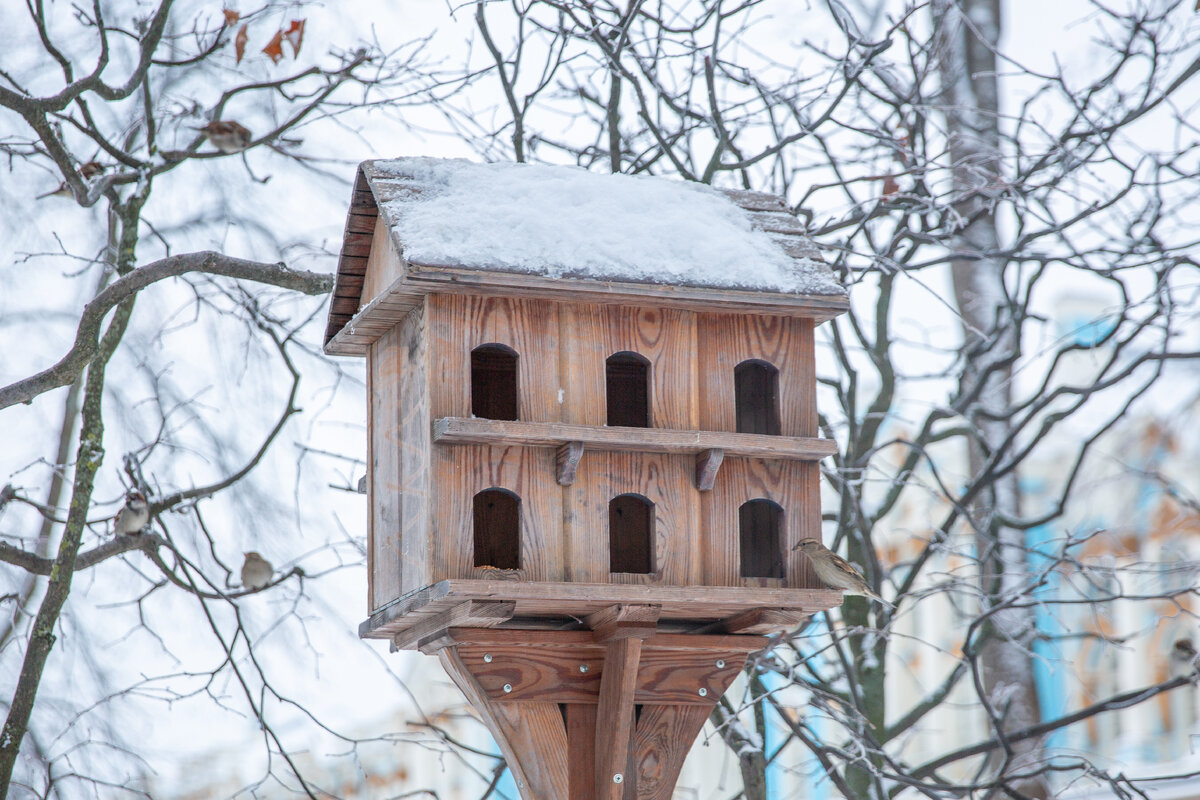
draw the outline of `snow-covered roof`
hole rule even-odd
[[[367,253],[360,250],[366,230],[354,230],[355,217],[373,213],[386,225],[406,269],[439,268],[563,279],[585,286],[593,282],[739,291],[844,300],[845,294],[801,224],[778,197],[656,177],[592,173],[582,168],[508,163],[481,164],[459,159],[404,158],[363,162],[348,223],[326,342],[373,298],[360,297]]]

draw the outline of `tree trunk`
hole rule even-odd
[[[976,395],[966,408],[976,434],[969,447],[970,472],[979,481],[992,457],[1000,451],[1010,431],[1005,418],[1012,401],[1012,363],[1019,349],[1018,327],[1003,283],[1007,260],[987,255],[1000,252],[995,206],[1004,191],[999,125],[999,101],[995,54],[1001,32],[1000,0],[932,0],[935,43],[953,172],[954,207],[963,223],[949,243],[957,256],[952,263],[952,280],[963,329],[963,371],[960,396]],[[978,653],[985,695],[1001,732],[1030,726],[1041,720],[1034,678],[1031,646],[1036,624],[1032,609],[996,611],[987,641]],[[1027,579],[1025,532],[1004,526],[1002,519],[1019,513],[1019,494],[1015,472],[998,479],[981,478],[988,488],[978,494],[970,510],[980,564],[980,581],[985,605],[993,608]],[[996,766],[1003,774],[1019,771],[1039,755],[1040,742],[1030,741],[1013,747],[1013,758]],[[1026,796],[1047,798],[1049,789],[1038,778],[1013,785]]]

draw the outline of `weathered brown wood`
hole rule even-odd
[[[568,764],[569,755],[566,728],[559,706],[553,703],[497,703],[491,701],[459,658],[455,648],[445,648],[438,655],[443,667],[484,721],[501,749],[524,800],[540,800],[569,797]]]
[[[583,622],[592,630],[597,642],[604,643],[615,639],[634,638],[645,639],[655,635],[658,619],[661,613],[661,607],[654,605],[641,605],[615,604],[587,616]]]
[[[595,704],[572,704],[563,705],[563,711],[566,722],[568,746],[570,751],[568,768],[570,791],[568,800],[593,800],[595,790],[595,741],[597,708]]]
[[[445,444],[489,444],[534,447],[558,447],[565,443],[580,441],[587,450],[662,453],[697,453],[713,449],[722,449],[726,456],[778,460],[817,461],[836,452],[836,442],[820,438],[736,433],[717,430],[670,430],[650,428],[603,427],[584,425],[479,419],[467,417],[444,417],[436,420],[433,433],[434,441]]]
[[[591,648],[604,647],[596,642],[593,633],[587,630],[512,630],[500,628],[480,629],[453,628],[448,633],[456,645],[476,645],[484,647],[499,647],[503,646],[576,650],[581,651]],[[749,635],[696,634],[660,633],[646,641],[646,647],[657,650],[691,653],[699,651],[725,651],[746,654],[763,648],[769,643],[766,637]]]
[[[433,502],[438,510],[433,520],[432,547],[432,568],[436,578],[490,577],[487,571],[476,567],[473,550],[473,499],[475,494],[486,489],[499,488],[514,493],[520,498],[519,569],[509,574],[514,584],[524,581],[565,581],[561,515],[562,491],[555,479],[554,451],[545,449],[510,447],[467,446],[462,448],[436,448],[433,453],[432,479],[434,488]]]
[[[696,455],[695,466],[695,474],[696,488],[700,491],[711,491],[713,487],[721,464],[725,455],[725,450],[718,448],[711,448],[700,452]]]
[[[432,583],[436,580],[431,559],[430,545],[432,529],[430,507],[430,411],[429,396],[430,376],[426,328],[427,309],[423,306],[408,313],[396,328],[399,373],[390,376],[388,380],[399,381],[399,403],[387,412],[389,424],[376,426],[373,430],[377,449],[397,451],[399,455],[400,479],[389,502],[399,503],[401,524],[399,532],[400,568],[396,571],[401,577],[400,592],[405,593]]]
[[[560,418],[558,398],[558,309],[556,304],[511,298],[445,295],[432,297],[431,352],[434,372],[441,377],[432,395],[435,416],[469,417],[471,413],[471,350],[483,344],[498,344],[512,349],[518,356],[517,375],[518,419],[541,422],[557,422]]]
[[[371,247],[364,277],[364,283],[360,303],[368,304],[383,295],[390,286],[402,277],[404,270],[402,260],[393,243],[386,225],[379,225],[365,232],[372,233]]]
[[[568,486],[574,483],[579,464],[584,451],[584,446],[582,442],[574,441],[560,445],[556,451],[556,480],[560,485]]]
[[[438,613],[466,599],[516,601],[513,624],[523,618],[534,618],[545,623],[546,628],[561,629],[564,622],[577,624],[588,615],[618,603],[659,605],[662,609],[660,621],[686,620],[697,624],[722,620],[752,608],[765,607],[816,613],[842,604],[842,592],[823,588],[756,587],[751,591],[737,585],[681,586],[638,584],[614,584],[452,579],[412,592],[400,600],[379,610],[360,626],[360,637],[389,639],[422,617]],[[539,630],[494,631],[523,637],[528,640]]]
[[[740,207],[749,211],[788,211],[786,200],[780,196],[757,191],[741,189],[717,189],[723,194]]]
[[[392,651],[415,648],[422,645],[426,640],[452,627],[488,628],[501,623],[511,618],[515,609],[515,603],[510,601],[488,601],[471,600],[458,604],[436,615],[424,618],[416,624],[402,631],[393,638]]]
[[[774,609],[759,608],[748,610],[722,621],[719,627],[727,634],[768,634],[783,630],[793,629],[804,623],[811,615],[805,612],[786,609]]]
[[[367,397],[369,427],[368,444],[368,501],[369,605],[372,612],[402,594],[401,532],[403,525],[401,506],[402,482],[400,436],[402,353],[401,332],[398,327],[371,345],[367,368],[369,390]]]
[[[623,785],[634,723],[634,699],[642,641],[638,638],[618,638],[606,644],[597,713],[595,744],[596,800],[621,800],[624,793]]]
[[[636,727],[633,750],[636,769],[636,800],[670,800],[684,762],[719,696],[709,702],[701,705],[677,706],[665,705],[644,707]]]
[[[571,580],[599,583],[662,584],[683,586],[697,583],[700,572],[700,555],[697,547],[677,545],[694,535],[699,522],[699,501],[691,482],[691,457],[681,455],[615,452],[590,452],[587,467],[580,473],[575,484],[563,492],[565,537],[567,541]],[[625,493],[637,493],[653,503],[651,574],[611,573],[608,532],[610,499]]]
[[[804,536],[819,536],[820,508],[818,472],[806,472],[806,468],[817,466],[794,461],[775,461],[741,458],[726,458],[713,490],[701,494],[703,549],[705,560],[703,583],[708,586],[789,587],[815,587],[819,585],[802,555],[792,549]],[[740,569],[739,510],[743,503],[757,499],[766,499],[778,504],[785,510],[779,556],[784,559],[784,579],[742,578]],[[793,604],[778,604],[764,600],[758,607],[787,607]]]

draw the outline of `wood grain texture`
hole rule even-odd
[[[593,800],[595,788],[595,742],[597,705],[593,704],[567,704],[562,707],[566,722],[568,745],[571,749],[568,768],[570,789],[569,800]]]
[[[526,800],[540,800],[569,797],[568,765],[569,753],[565,723],[559,705],[552,703],[493,703],[481,689],[471,673],[460,660],[455,648],[446,648],[438,654],[443,667],[479,714],[500,747],[517,782],[522,797]]]
[[[624,788],[615,776],[620,775],[623,779],[627,766],[634,722],[634,697],[636,689],[638,665],[643,642],[637,637],[612,640],[605,647],[603,674],[601,678],[597,715],[595,743],[596,800],[622,800]]]
[[[644,707],[636,727],[633,749],[636,772],[636,800],[670,800],[684,762],[690,750],[700,733],[717,698],[712,701],[703,705],[675,706],[668,705]]]
[[[746,611],[722,621],[720,627],[727,634],[751,634],[770,633],[783,629],[793,629],[804,623],[812,615],[802,612],[785,609],[770,609],[760,608]]]
[[[558,306],[553,303],[497,297],[483,297],[463,295],[436,295],[431,297],[430,346],[432,368],[439,379],[432,387],[431,400],[436,416],[470,417],[471,412],[470,391],[471,351],[480,345],[500,344],[510,348],[518,354],[518,414],[521,421],[556,422],[560,420],[558,368]]]
[[[776,317],[726,314],[700,314],[697,321],[700,394],[703,399],[700,411],[700,429],[714,431],[736,431],[734,369],[745,360],[767,361],[779,370],[780,429],[784,437],[811,437],[817,435],[815,358],[812,320]]]
[[[561,373],[564,392],[563,420],[579,424],[603,426],[607,419],[605,388],[605,360],[618,352],[634,352],[650,361],[650,428],[695,429],[698,418],[694,356],[696,342],[695,315],[686,311],[658,308],[562,304],[560,310]]]
[[[397,634],[392,643],[392,651],[421,647],[426,639],[441,633],[452,627],[488,628],[497,625],[511,618],[515,610],[515,602],[470,600],[459,604],[437,615],[424,618],[418,623]]]
[[[698,582],[700,571],[700,551],[694,539],[699,525],[699,501],[692,482],[693,462],[689,456],[606,452],[589,452],[586,463],[577,475],[576,482],[563,490],[564,530],[567,546],[568,580],[602,583],[662,584],[682,586]],[[649,574],[609,572],[609,500],[624,493],[639,493],[654,504],[653,533],[653,572]]]
[[[394,328],[371,346],[367,367],[368,389],[368,547],[370,569],[369,602],[372,612],[403,594],[401,553],[403,524],[402,513],[403,482],[401,463],[401,379],[404,359],[400,328]]]
[[[389,446],[399,447],[401,478],[401,531],[400,535],[401,591],[405,593],[430,584],[435,580],[430,548],[431,524],[430,505],[433,500],[430,483],[431,422],[429,393],[430,381],[426,322],[428,312],[424,305],[408,314],[397,328],[400,369],[399,438]],[[376,435],[386,434],[386,429],[376,428]]]
[[[681,620],[685,629],[692,629],[728,618],[749,609],[762,607],[786,609],[815,613],[841,605],[842,593],[838,590],[776,587],[708,586],[688,586],[554,582],[535,582],[520,580],[451,579],[417,590],[380,609],[360,625],[359,634],[364,638],[391,638],[423,617],[436,614],[466,599],[495,600],[513,600],[517,605],[510,628],[520,623],[523,630],[493,631],[533,641],[538,633],[562,632],[563,626],[577,624],[585,617],[615,603],[661,605],[660,627]],[[700,646],[692,635],[683,635],[688,647]]]
[[[436,490],[432,542],[432,567],[435,579],[487,577],[486,572],[476,569],[473,554],[473,497],[480,491],[496,488],[508,490],[520,497],[520,568],[510,576],[520,581],[566,581],[560,524],[562,492],[555,479],[555,455],[553,450],[515,447],[464,446],[452,448],[440,447],[434,449],[432,479]]]
[[[815,465],[791,461],[765,461],[754,459],[726,458],[712,491],[700,494],[702,529],[706,538],[703,546],[704,562],[702,583],[711,586],[723,586],[821,588],[806,560],[792,550],[800,539],[809,536],[819,537],[820,507]],[[768,499],[784,508],[784,525],[781,554],[785,560],[784,580],[742,578],[740,573],[739,510],[742,504],[754,499]],[[761,606],[768,607],[774,604],[763,602]]]
[[[442,444],[494,444],[557,448],[568,442],[581,442],[586,449],[619,452],[680,453],[697,454],[709,449],[723,449],[726,456],[754,458],[795,460],[819,460],[836,452],[836,442],[814,437],[796,437],[699,430],[678,430],[496,420],[458,417],[437,418],[434,429],[434,440]]]
[[[725,455],[725,450],[718,448],[712,448],[699,452],[695,458],[695,476],[696,486],[699,491],[711,491]]]
[[[561,444],[556,450],[556,482],[563,486],[568,486],[574,483],[579,464],[584,451],[584,443],[576,441]]]
[[[372,225],[370,252],[367,262],[359,304],[363,305],[381,296],[392,284],[403,276],[403,265],[386,225]]]

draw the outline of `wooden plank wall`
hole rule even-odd
[[[691,585],[701,580],[699,548],[681,545],[697,534],[700,521],[699,493],[693,483],[693,457],[684,455],[650,454],[610,452],[585,452],[575,484],[563,488],[563,533],[568,565],[568,580],[595,583],[658,583],[670,585]],[[625,492],[641,494],[655,504],[654,545],[656,575],[609,574],[609,544],[607,534],[610,499]]]
[[[564,581],[566,577],[560,522],[562,515],[562,491],[555,478],[554,451],[546,448],[466,446],[435,447],[432,480],[436,489],[431,533],[434,578],[495,578],[503,576],[474,567],[472,511],[474,494],[489,488],[507,489],[521,499],[520,557],[521,569],[507,576],[530,581]]]
[[[470,354],[474,348],[484,344],[503,344],[518,353],[518,413],[521,420],[551,422],[560,421],[558,362],[558,304],[545,301],[492,298],[468,295],[430,295],[429,301],[431,312],[430,331],[433,375],[437,376],[431,387],[431,399],[434,417],[471,416],[470,387],[471,365]]]
[[[710,493],[695,489],[693,456],[584,451],[573,486],[556,484],[554,449],[430,444],[431,420],[445,416],[470,416],[470,350],[483,343],[505,344],[519,353],[519,412],[522,420],[602,425],[606,420],[604,362],[610,354],[630,349],[651,361],[651,419],[653,427],[735,431],[733,374],[737,363],[750,358],[772,362],[779,370],[782,435],[817,435],[812,320],[777,317],[756,317],[457,295],[434,295],[371,348],[370,413],[373,428],[370,545],[374,566],[370,591],[372,610],[405,593],[444,578],[498,577],[475,568],[473,560],[472,496],[487,488],[513,490],[522,500],[522,570],[510,577],[536,581],[555,581],[819,587],[793,546],[803,536],[820,536],[819,469],[816,464],[726,457]],[[608,572],[608,500],[626,491],[642,494],[655,503],[655,575],[613,575]],[[786,579],[741,579],[738,546],[738,507],[747,500],[770,498],[785,508]]]

